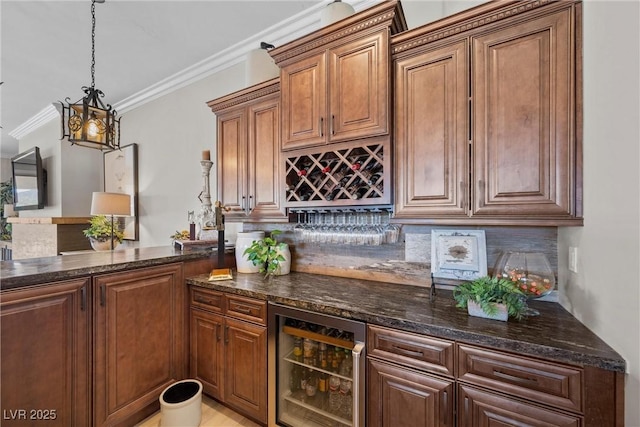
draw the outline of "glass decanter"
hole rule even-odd
[[[538,252],[526,252],[506,251],[501,254],[496,263],[493,272],[494,276],[509,279],[518,284],[519,287],[524,293],[528,299],[532,299],[539,298],[548,294],[555,288],[555,275],[545,254]],[[534,315],[539,314],[536,310],[530,309],[529,315]]]

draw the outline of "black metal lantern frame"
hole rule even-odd
[[[86,96],[72,104],[69,97],[65,99],[66,105],[61,101],[62,135],[61,139],[67,138],[71,144],[107,151],[115,150],[120,148],[120,120],[117,116],[117,112],[108,104],[104,104],[101,99],[105,95],[102,91],[95,88],[95,3],[104,1],[92,0],[91,8],[92,20],[92,38],[91,87],[81,87]]]

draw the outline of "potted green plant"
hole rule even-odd
[[[528,308],[525,295],[515,282],[508,279],[502,278],[485,276],[472,281],[463,283],[457,286],[453,291],[453,296],[457,303],[456,306],[462,308],[467,308],[470,315],[472,315],[506,321],[509,316],[519,320],[525,316]]]
[[[277,236],[282,232],[279,230],[273,230],[268,237],[256,240],[247,248],[243,252],[253,264],[260,267],[259,273],[265,273],[265,278],[275,275],[279,275],[288,274],[290,270],[290,253],[288,244],[277,241]]]
[[[91,218],[89,222],[91,226],[87,229],[83,230],[83,234],[88,237],[94,250],[111,250],[111,239],[113,235],[113,248],[117,247],[122,241],[124,237],[124,233],[120,228],[118,222],[113,222],[113,233],[112,232],[112,221],[104,215],[96,215]]]

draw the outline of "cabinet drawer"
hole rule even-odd
[[[458,426],[518,426],[541,427],[580,427],[584,425],[582,417],[564,413],[495,394],[464,385],[459,385],[458,392]]]
[[[368,354],[373,357],[377,357],[422,370],[452,376],[454,375],[454,343],[450,341],[374,326],[368,326]]]
[[[234,295],[226,295],[226,315],[228,316],[261,324],[266,325],[267,302]]]
[[[210,290],[205,288],[191,287],[191,298],[190,302],[192,306],[213,312],[222,313],[223,309],[223,300],[224,296],[222,293]]]
[[[458,345],[458,380],[483,386],[512,395],[569,410],[582,412],[582,370],[575,368],[485,349],[462,345]]]

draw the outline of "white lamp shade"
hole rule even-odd
[[[320,17],[322,26],[326,26],[343,19],[354,14],[355,10],[350,4],[339,1],[341,0],[337,0],[327,5],[322,11]]]
[[[97,192],[93,192],[92,196],[91,215],[102,215],[125,216],[131,216],[131,200],[130,195],[121,193]]]
[[[12,204],[4,204],[4,217],[7,218],[16,216],[16,212],[14,209],[14,205]]]
[[[279,76],[280,74],[280,68],[275,63],[273,59],[269,54],[267,50],[262,48],[249,51],[247,55],[245,74],[245,81],[247,86],[249,86],[266,81]]]

